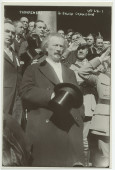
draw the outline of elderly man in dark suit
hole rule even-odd
[[[3,88],[4,88],[3,95],[4,99],[3,106],[3,112],[6,114],[11,114],[20,124],[21,122],[21,118],[22,106],[18,91],[19,86],[21,79],[21,75],[19,74],[19,70],[20,66],[18,58],[13,50],[11,46],[13,42],[15,35],[15,28],[12,22],[8,21],[7,20],[4,24],[4,71]]]
[[[74,72],[66,67],[60,63],[61,56],[63,52],[64,46],[64,41],[63,37],[59,34],[51,34],[42,42],[42,48],[46,50],[48,54],[45,61],[39,64],[34,64],[28,67],[24,74],[21,87],[21,95],[23,99],[28,110],[26,134],[27,134],[29,140],[33,147],[32,152],[33,157],[33,161],[32,166],[41,167],[63,167],[82,166],[84,165],[83,144],[83,121],[84,113],[82,107],[78,109],[72,108],[69,114],[62,113],[61,118],[58,114],[56,115],[50,108],[48,104],[51,99],[54,95],[54,88],[57,84],[62,83],[69,83],[74,84],[77,88],[76,78]]]

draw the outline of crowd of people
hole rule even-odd
[[[91,33],[84,37],[81,33],[68,29],[66,35],[63,29],[60,29],[56,32],[51,32],[45,22],[41,20],[31,21],[26,17],[22,17],[17,21],[13,21],[9,18],[5,18],[4,25],[4,54],[3,103],[3,143],[2,162],[3,166],[18,166],[41,167],[110,167],[110,89],[111,67],[111,46],[110,41],[105,41],[100,32],[97,36],[96,36]]]

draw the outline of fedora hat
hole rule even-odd
[[[79,108],[83,103],[83,95],[81,91],[78,87],[73,84],[69,83],[61,83],[57,85],[56,85],[54,89],[55,95],[55,96],[51,101],[50,99],[49,105],[50,109],[54,111],[55,112],[61,113],[61,112],[65,113],[63,112],[71,112],[69,111],[73,108]]]

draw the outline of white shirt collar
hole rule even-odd
[[[62,70],[61,63],[59,61],[58,63],[53,61],[54,60],[52,60],[48,58],[46,58],[46,60],[51,66],[51,68],[52,66],[58,78],[61,83],[63,82],[62,74]]]

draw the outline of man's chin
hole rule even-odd
[[[44,36],[44,34],[42,33],[40,33],[40,36]]]
[[[79,55],[78,58],[84,58],[84,56],[83,55]]]
[[[83,60],[87,57],[80,55],[82,56],[78,56],[78,59]]]
[[[8,45],[11,45],[12,43],[12,41],[6,41],[7,46]]]
[[[55,57],[54,60],[56,62],[60,62],[60,57]]]

